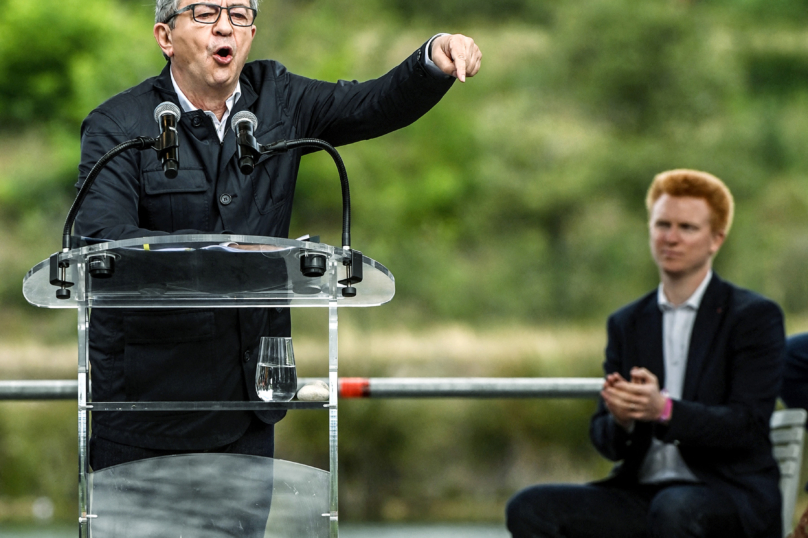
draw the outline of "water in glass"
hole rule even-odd
[[[256,390],[259,398],[265,401],[290,401],[294,396],[297,389],[297,378],[292,343],[292,339],[287,337],[262,337],[260,342],[259,355],[256,373]]]
[[[256,389],[260,399],[266,401],[289,401],[294,397],[297,387],[297,378],[295,366],[278,366],[259,363],[256,376]]]

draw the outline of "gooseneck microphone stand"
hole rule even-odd
[[[63,254],[68,252],[72,246],[71,233],[73,225],[79,210],[96,178],[108,163],[121,153],[132,148],[141,150],[153,149],[159,153],[177,145],[176,131],[168,132],[156,138],[140,137],[124,142],[113,148],[97,161],[87,176],[78,193],[69,211],[64,224],[62,242],[62,251],[50,256],[50,284],[57,286],[56,295],[57,299],[70,299],[70,292],[67,288],[71,287],[75,284],[66,280],[67,269],[69,265],[69,260],[61,259]],[[166,174],[176,176],[176,168],[167,168]]]
[[[78,212],[92,185],[97,177],[110,161],[123,152],[129,149],[134,148],[139,150],[156,149],[155,145],[159,143],[160,138],[139,137],[122,143],[112,149],[99,159],[88,174],[77,195],[67,215],[63,229],[62,248],[64,252],[71,248],[71,233],[74,222]]]
[[[342,231],[342,244],[344,249],[350,249],[351,243],[351,236],[350,232],[351,224],[351,208],[349,184],[346,169],[340,155],[332,145],[320,139],[310,138],[277,141],[266,145],[257,145],[257,150],[259,154],[270,154],[284,153],[289,150],[304,147],[312,147],[323,150],[329,154],[337,167],[341,185],[342,200],[343,208]]]
[[[341,186],[343,210],[342,227],[342,246],[349,254],[343,263],[346,269],[346,278],[339,281],[343,286],[342,295],[346,297],[354,297],[357,289],[352,285],[362,281],[362,253],[351,248],[351,209],[349,183],[344,163],[336,149],[326,141],[314,138],[307,138],[277,141],[264,145],[257,142],[250,128],[238,128],[240,123],[252,123],[254,116],[250,113],[238,113],[245,116],[234,116],[233,125],[239,149],[238,165],[242,173],[247,175],[253,172],[255,160],[261,155],[269,155],[283,153],[296,148],[311,147],[323,150],[330,155],[338,170]],[[308,276],[321,276],[325,270],[325,266],[320,267],[320,260],[315,257],[301,257],[301,271]]]

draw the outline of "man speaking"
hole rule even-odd
[[[156,153],[126,151],[105,168],[90,190],[76,221],[76,232],[83,236],[112,240],[169,234],[218,233],[287,237],[301,150],[259,159],[250,175],[243,175],[237,165],[237,145],[227,120],[239,111],[250,111],[259,119],[254,138],[263,144],[282,139],[319,138],[337,146],[382,135],[415,122],[442,98],[456,78],[461,81],[478,73],[482,54],[471,38],[440,33],[385,76],[365,82],[323,82],[295,75],[273,60],[246,61],[256,32],[257,0],[217,0],[201,3],[190,0],[157,0],[154,36],[168,62],[162,73],[102,103],[82,124],[79,186],[102,155],[125,140],[156,134],[154,109],[166,101],[179,106],[177,176],[169,180]],[[291,331],[289,309],[94,310],[89,326],[93,397],[96,401],[257,400],[254,384],[258,342],[261,336],[289,336]],[[160,412],[94,413],[89,461],[94,470],[139,459],[186,452],[206,451],[273,456],[274,426],[284,412]]]

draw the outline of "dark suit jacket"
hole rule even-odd
[[[93,185],[75,223],[79,235],[115,240],[168,234],[227,233],[280,237],[288,235],[294,191],[302,150],[258,158],[254,172],[246,177],[236,166],[236,139],[229,129],[220,143],[210,118],[201,111],[183,112],[178,125],[180,174],[174,179],[166,178],[154,151],[126,151],[110,163]],[[234,400],[257,399],[255,388],[256,357],[260,336],[290,336],[289,309],[247,309],[128,311],[95,309],[92,313],[89,331],[94,400],[103,401],[197,400]],[[454,79],[428,73],[424,60],[426,51],[423,45],[400,65],[376,80],[330,83],[297,76],[275,61],[257,61],[246,64],[240,77],[242,94],[231,113],[249,109],[259,118],[255,138],[263,145],[280,139],[321,138],[337,146],[379,136],[412,123],[435,105],[451,86]],[[242,435],[252,418],[249,412],[206,413],[172,412],[93,413],[93,434],[124,444],[156,449],[196,450],[225,445]],[[99,158],[116,145],[139,136],[157,136],[159,129],[153,117],[154,108],[164,100],[179,104],[167,66],[161,74],[108,100],[91,113],[82,124],[79,186]],[[283,412],[261,412],[259,417],[269,424],[282,418]]]
[[[637,473],[653,437],[677,445],[686,464],[700,480],[729,496],[736,504],[748,536],[758,538],[781,538],[781,499],[778,487],[779,474],[769,439],[769,422],[781,382],[784,339],[783,314],[775,303],[757,294],[737,287],[713,274],[699,308],[692,332],[682,398],[674,402],[672,418],[668,424],[637,422],[631,435],[616,424],[601,400],[590,426],[590,438],[601,454],[615,462],[622,459],[606,482],[632,484],[637,483]],[[658,377],[662,388],[665,382],[661,317],[656,290],[615,312],[608,320],[608,342],[604,367],[606,373],[619,372],[630,380],[630,369],[635,366],[646,367]]]

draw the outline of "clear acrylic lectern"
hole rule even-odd
[[[24,297],[34,305],[47,308],[76,308],[78,313],[79,536],[97,538],[154,538],[172,536],[192,536],[196,538],[252,537],[338,537],[338,499],[337,495],[338,307],[376,306],[391,301],[395,290],[394,276],[382,265],[353,251],[318,243],[267,237],[232,235],[170,235],[101,243],[67,251],[59,259],[68,261],[60,280],[71,283],[69,298],[57,298],[49,259],[37,264],[26,275],[23,285]],[[327,307],[329,312],[329,400],[321,402],[216,401],[212,402],[92,402],[89,388],[88,335],[89,310],[93,308],[181,308],[279,307]],[[187,454],[132,462],[91,473],[88,467],[88,411],[261,410],[270,409],[328,409],[330,468],[328,472],[299,464],[270,458],[222,454]],[[355,294],[343,294],[345,265],[351,265],[362,281],[355,284]],[[310,266],[320,267],[321,277],[303,270]],[[226,246],[232,242],[252,250]]]

